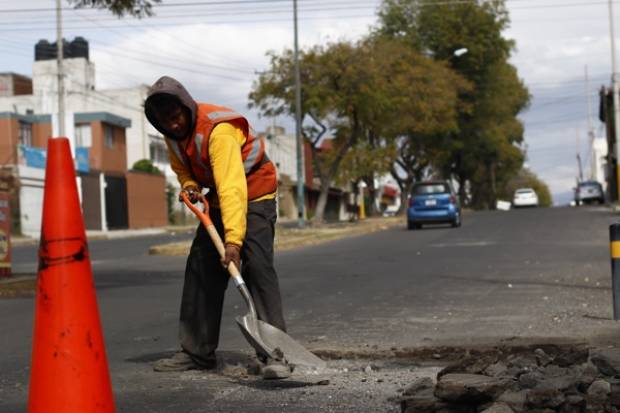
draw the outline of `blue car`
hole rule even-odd
[[[421,228],[423,224],[429,224],[448,223],[455,227],[461,226],[461,212],[459,203],[456,195],[448,182],[444,181],[417,182],[413,187],[409,202],[409,206],[407,212],[407,219],[408,229],[412,229]]]

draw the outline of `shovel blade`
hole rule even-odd
[[[281,330],[261,320],[255,319],[249,314],[242,317],[237,317],[236,320],[242,332],[246,338],[259,354],[269,357],[273,357],[273,351],[278,348],[284,355],[284,357],[290,364],[319,369],[325,368],[325,362],[309,351],[287,334]]]

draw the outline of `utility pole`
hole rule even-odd
[[[578,183],[583,181],[583,173],[581,157],[580,152],[580,135],[579,128],[576,128],[576,157],[578,165]]]
[[[301,229],[305,225],[304,220],[304,174],[302,150],[303,144],[302,138],[301,111],[301,85],[299,61],[298,36],[297,0],[293,0],[294,16],[294,48],[295,70],[295,95],[296,141],[297,163],[297,196],[298,218],[298,225]]]
[[[614,118],[613,123],[615,135],[616,176],[615,176],[617,193],[620,195],[620,101],[618,79],[617,63],[615,41],[614,21],[613,4],[613,0],[608,0],[610,29],[612,62],[612,85]]]
[[[587,119],[588,130],[587,132],[589,140],[590,149],[591,155],[590,164],[591,162],[590,175],[590,179],[595,180],[596,178],[596,154],[594,146],[595,136],[593,128],[592,115],[592,108],[591,95],[588,65],[585,65],[585,80],[586,94],[588,114]]]
[[[57,38],[57,66],[58,88],[58,137],[64,137],[65,133],[65,121],[64,82],[63,59],[63,50],[62,27],[61,0],[56,0],[56,20],[57,28],[56,26]]]

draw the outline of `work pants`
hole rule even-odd
[[[224,297],[230,275],[221,265],[219,255],[204,226],[199,225],[187,260],[181,306],[179,336],[181,346],[183,350],[198,359],[210,357],[218,345]],[[273,263],[273,247],[276,216],[276,203],[274,199],[248,203],[248,207],[246,236],[241,250],[242,268],[242,276],[254,301],[258,318],[286,332],[278,280]],[[224,239],[223,225],[220,210],[213,208],[210,212],[211,218],[220,236]]]

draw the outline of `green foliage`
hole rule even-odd
[[[363,141],[357,144],[349,150],[343,159],[339,173],[336,179],[336,183],[344,187],[351,182],[355,182],[362,177],[370,175],[374,173],[381,174],[389,173],[396,157],[396,147],[392,145],[371,149],[369,142]]]
[[[472,87],[460,94],[461,104],[458,116],[458,127],[435,138],[444,143],[429,160],[440,175],[454,177],[460,184],[459,196],[465,201],[465,183],[469,182],[472,189],[470,203],[473,207],[484,208],[493,205],[499,191],[519,170],[523,162],[523,152],[520,147],[523,139],[523,127],[517,116],[529,103],[529,93],[519,78],[515,69],[508,61],[515,44],[501,34],[509,25],[508,15],[503,0],[484,1],[480,0],[447,1],[429,5],[422,0],[385,0],[380,13],[380,24],[376,35],[402,39],[415,49],[432,55],[466,78]],[[461,56],[454,56],[454,51],[466,47],[467,53]],[[414,146],[414,153],[420,150]]]
[[[377,36],[365,39],[357,43],[340,42],[312,48],[300,54],[303,99],[302,110],[304,139],[311,145],[315,170],[321,182],[321,188],[326,192],[335,180],[341,183],[362,178],[372,182],[374,174],[388,172],[397,157],[396,140],[406,134],[436,135],[440,131],[452,130],[457,127],[456,118],[459,93],[467,89],[467,82],[448,68],[445,63],[435,61],[419,53],[400,40]],[[260,75],[250,95],[251,105],[267,116],[294,113],[294,96],[293,53],[286,50],[281,56],[271,52],[271,70]],[[329,151],[322,147],[326,136],[331,138]],[[322,218],[319,201],[316,216]]]
[[[152,174],[162,175],[162,172],[148,159],[142,159],[137,161],[133,164],[133,165],[131,169],[133,171],[143,172],[147,173]]]
[[[545,182],[538,178],[534,173],[527,169],[524,168],[519,171],[519,173],[509,181],[500,194],[500,197],[506,200],[512,200],[515,191],[520,188],[532,188],[538,196],[539,200],[539,205],[543,207],[548,207],[552,206],[553,200],[549,189]]]
[[[72,5],[77,8],[87,8],[108,9],[115,15],[119,17],[126,15],[130,15],[136,17],[152,16],[154,14],[152,10],[153,4],[161,3],[161,0],[66,0]]]

